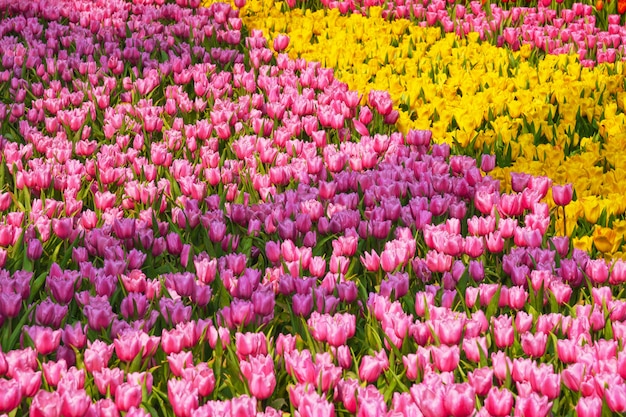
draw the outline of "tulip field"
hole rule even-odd
[[[37,0],[0,2],[0,416],[331,417],[609,416],[626,414],[626,69],[626,0],[575,3],[571,1],[317,0]]]

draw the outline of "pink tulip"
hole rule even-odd
[[[193,368],[187,368],[182,371],[183,379],[191,382],[193,387],[198,390],[198,394],[202,397],[206,397],[212,393],[215,387],[215,376],[211,368],[210,369],[206,363],[201,363]]]
[[[499,389],[493,386],[489,391],[484,403],[484,406],[491,415],[497,417],[502,417],[510,415],[513,405],[513,394],[506,388]]]
[[[483,337],[467,337],[463,338],[462,344],[462,348],[464,353],[468,360],[476,363],[480,362],[481,354],[487,355],[488,351],[486,339],[483,335]]]
[[[274,361],[270,356],[264,355],[257,355],[259,356],[254,356],[240,362],[240,368],[242,373],[246,379],[251,393],[256,399],[263,400],[269,398],[272,394],[276,386],[276,378],[274,368]]]
[[[334,404],[327,401],[314,392],[313,392],[303,394],[298,410],[301,417],[335,417],[335,409]]]
[[[33,342],[38,353],[43,355],[47,355],[55,351],[59,346],[61,339],[61,330],[54,330],[48,327],[38,326],[27,326],[23,329],[26,331]]]
[[[113,344],[108,345],[100,340],[96,340],[92,343],[88,341],[88,347],[84,353],[84,361],[85,369],[89,372],[97,371],[108,366],[108,363],[113,353],[114,348]]]
[[[129,330],[122,332],[114,341],[115,352],[119,359],[125,362],[130,362],[134,360],[137,355],[142,351],[142,344],[140,338],[140,332],[131,330]]]
[[[552,403],[548,401],[547,397],[539,395],[533,392],[527,397],[518,396],[516,400],[515,413],[517,415],[537,417],[544,417],[548,415],[552,406]]]
[[[364,355],[361,359],[359,370],[359,379],[370,383],[376,381],[382,372],[389,367],[385,351],[381,350],[379,353],[374,356]]]
[[[29,415],[32,417],[45,417],[60,416],[62,402],[61,397],[58,392],[50,392],[42,390],[39,390],[37,394],[33,398],[30,406]]]
[[[492,387],[493,383],[493,378],[494,374],[492,369],[487,367],[482,367],[484,368],[479,368],[472,372],[468,373],[468,381],[471,386],[475,391],[477,395],[483,396],[487,395]]]
[[[38,239],[33,239],[28,242],[27,251],[27,256],[29,259],[34,261],[40,259],[43,253],[43,247],[40,240]]]
[[[504,381],[510,373],[512,368],[512,361],[503,351],[499,351],[491,354],[491,358],[493,366],[494,374],[499,381]]]
[[[243,359],[249,356],[265,355],[268,353],[267,348],[267,341],[266,336],[262,333],[238,333],[235,334],[235,345],[237,350],[237,354],[240,359]]]
[[[449,414],[448,413],[444,404],[444,394],[440,388],[429,388],[426,384],[422,383],[413,385],[410,389],[410,393],[413,399],[424,416],[429,417],[443,417]]]
[[[125,382],[120,384],[116,387],[115,394],[115,404],[119,411],[127,411],[133,407],[139,407],[142,401],[142,390],[141,386],[133,383]]]
[[[492,321],[494,336],[495,343],[497,347],[501,349],[507,347],[512,346],[514,342],[514,333],[512,324],[512,320],[510,316],[500,316],[497,318],[493,318]]]
[[[193,357],[192,352],[188,351],[181,351],[183,352],[170,353],[167,358],[169,366],[171,371],[174,376],[178,377],[182,376],[183,372],[185,369],[193,367]]]
[[[90,329],[96,331],[100,331],[106,328],[110,325],[111,321],[115,315],[114,314],[111,306],[106,297],[98,297],[93,297],[88,305],[84,306],[83,311],[87,318]]]
[[[486,173],[491,171],[495,168],[496,162],[496,155],[493,155],[483,154],[481,158],[481,170]],[[459,6],[461,5],[457,5],[457,9]]]
[[[289,44],[290,39],[289,36],[283,34],[279,34],[274,38],[273,45],[275,51],[277,52],[281,52],[285,50]]]
[[[598,397],[593,396],[589,397],[580,397],[578,402],[576,406],[576,412],[579,417],[600,417],[602,414],[602,399]]]
[[[91,399],[83,389],[71,389],[61,393],[61,415],[69,417],[79,417],[84,416],[91,405]]]
[[[604,392],[606,401],[609,409],[613,412],[621,413],[626,411],[626,385],[620,384],[609,386]]]
[[[468,417],[474,414],[475,410],[475,396],[476,394],[473,387],[467,383],[460,384],[454,384],[447,392],[444,399],[444,405],[447,412],[454,417]]]
[[[433,346],[431,350],[433,361],[435,368],[442,372],[450,372],[457,368],[459,364],[460,358],[460,351],[458,346],[450,346],[442,345],[440,346]]]
[[[314,384],[318,375],[316,376],[314,364],[312,360],[310,352],[306,350],[302,352],[295,350],[285,354],[285,366],[288,373],[296,378],[299,383],[305,383]]]
[[[555,185],[552,186],[552,197],[556,205],[561,206],[565,206],[571,202],[573,193],[573,184],[569,183],[563,186]]]
[[[545,333],[541,333],[533,334],[528,332],[521,335],[521,343],[524,353],[532,357],[540,357],[544,355],[546,350],[547,342],[547,336]]]
[[[175,417],[187,417],[191,416],[194,410],[198,408],[198,392],[191,383],[183,380],[170,379],[167,384],[168,388],[168,398],[172,406]]]
[[[606,262],[602,259],[592,259],[587,262],[585,269],[585,271],[589,277],[592,282],[597,284],[601,284],[607,281],[609,273],[609,267]]]
[[[4,379],[0,379],[0,391],[4,394],[0,396],[0,412],[8,413],[12,411],[17,408],[20,403],[22,399],[22,394],[20,384],[16,379],[12,379],[8,380]]]
[[[101,395],[106,395],[115,394],[118,386],[124,382],[124,373],[121,369],[117,368],[105,368],[107,367],[101,369],[103,370],[93,372],[94,382],[99,391]]]

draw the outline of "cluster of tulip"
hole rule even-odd
[[[626,262],[598,260],[574,248],[569,238],[556,236],[560,212],[570,206],[575,192],[571,184],[560,186],[544,176],[511,175],[511,191],[502,192],[494,156],[451,155],[450,145],[434,143],[431,130],[393,131],[400,115],[389,92],[374,89],[362,98],[321,65],[274,53],[259,30],[246,30],[236,8],[220,3],[198,9],[198,1],[99,0],[87,2],[38,0],[29,4],[2,2],[2,33],[0,176],[0,414],[42,416],[279,416],[286,412],[303,417],[344,415],[389,416],[549,415],[576,411],[582,416],[600,415],[604,404],[612,412],[626,412],[626,356],[619,342],[624,337],[626,306],[618,294],[626,278]],[[272,40],[273,51],[288,49],[292,39],[281,35]]]
[[[491,4],[488,11],[476,1],[466,6],[435,1],[424,4],[385,2],[388,10],[372,4],[364,14],[356,10],[344,16],[335,8],[314,11],[298,9],[281,11],[280,2],[251,0],[242,9],[242,18],[248,26],[262,29],[271,39],[286,33],[292,38],[287,51],[291,57],[302,57],[335,68],[340,79],[366,97],[371,89],[389,91],[398,115],[397,127],[405,133],[412,129],[431,129],[437,142],[450,143],[454,151],[478,158],[482,152],[498,154],[497,166],[492,175],[501,180],[505,190],[510,189],[510,173],[517,172],[549,176],[557,183],[574,183],[577,196],[565,213],[569,229],[558,232],[573,237],[576,246],[587,251],[604,253],[607,257],[622,257],[624,205],[621,196],[626,189],[623,148],[624,105],[623,64],[616,53],[616,63],[596,65],[611,56],[623,37],[618,15],[608,15],[604,29],[590,6],[578,3],[554,10],[547,7],[507,7]],[[420,9],[419,17],[399,18],[389,10]],[[542,55],[552,49],[554,53],[571,53],[567,55]]]

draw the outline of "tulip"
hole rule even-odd
[[[215,376],[211,368],[210,369],[206,363],[202,363],[193,368],[187,368],[183,370],[183,379],[192,382],[192,386],[198,390],[198,394],[202,397],[206,397],[212,393],[215,387]]]
[[[84,389],[70,389],[61,393],[61,415],[69,417],[80,417],[84,416],[91,405],[91,400]]]
[[[125,382],[117,386],[115,392],[115,405],[119,411],[127,411],[134,407],[139,407],[142,401],[142,390],[141,386],[133,383]]]
[[[170,353],[167,358],[169,366],[171,371],[174,376],[178,377],[182,376],[184,369],[193,367],[193,357],[192,352],[187,352],[183,351],[176,353]]]
[[[4,379],[0,379],[0,391],[3,393],[0,397],[0,412],[9,413],[15,409],[20,403],[22,399],[22,391],[19,382],[15,379],[8,380]]]
[[[334,404],[327,401],[314,392],[312,392],[303,394],[298,410],[301,417],[335,417],[335,411]]]
[[[108,363],[113,353],[114,348],[113,344],[108,345],[100,340],[96,340],[92,343],[88,341],[88,347],[84,353],[84,362],[85,368],[88,372],[92,372],[100,370],[103,368],[108,366]]]
[[[35,326],[25,326],[24,330],[26,331],[33,342],[38,353],[43,355],[47,355],[55,351],[59,346],[61,339],[61,330],[53,330],[49,327]]]
[[[109,302],[106,297],[96,296],[98,297],[93,297],[88,305],[84,306],[83,311],[87,318],[90,329],[96,331],[100,331],[106,328],[111,324],[111,320],[115,317],[115,315]]]
[[[105,368],[107,367],[101,369],[103,370],[93,372],[94,382],[99,391],[101,395],[115,394],[118,386],[124,382],[124,373],[121,369],[117,368]]]
[[[488,394],[488,393],[492,387],[493,377],[494,374],[492,369],[487,367],[482,367],[484,368],[479,368],[472,372],[468,373],[468,381],[471,386],[475,391],[477,395],[483,396]]]
[[[118,335],[114,342],[115,353],[121,361],[130,362],[141,352],[142,346],[140,338],[140,332],[131,330],[129,329]]]
[[[532,333],[527,332],[521,335],[521,341],[522,349],[524,353],[532,357],[540,357],[544,355],[546,349],[547,343],[547,335],[543,333],[532,334]]]
[[[388,368],[389,364],[386,360],[387,359],[385,351],[382,349],[380,353],[375,356],[364,355],[361,359],[359,370],[359,379],[366,382],[371,383],[377,380],[380,375],[384,370]]]
[[[67,363],[64,359],[60,359],[56,362],[50,361],[42,363],[43,374],[47,384],[53,387],[57,386],[59,381],[64,375],[68,369]]]
[[[612,385],[605,389],[605,398],[609,409],[613,412],[622,413],[626,411],[626,386],[622,384],[618,384],[616,385]]]
[[[580,397],[578,402],[576,406],[576,412],[579,417],[600,417],[602,414],[602,399],[598,397],[593,396],[589,397]]]
[[[444,398],[444,407],[449,414],[454,417],[468,417],[474,414],[475,410],[475,396],[476,394],[473,387],[467,383],[463,383],[461,384],[453,384],[451,388],[447,392]]]
[[[267,341],[266,336],[262,333],[238,333],[235,334],[235,345],[237,350],[237,354],[240,360],[249,356],[266,355],[268,351]]]
[[[289,44],[290,39],[289,36],[283,34],[279,34],[274,38],[273,45],[275,51],[277,52],[281,52],[285,50]]]
[[[493,386],[489,391],[485,399],[484,406],[491,415],[495,417],[502,417],[510,415],[513,405],[513,394],[506,388],[499,389]]]
[[[512,366],[512,361],[503,351],[499,351],[491,354],[491,358],[493,366],[494,374],[499,381],[504,381],[510,373]]]
[[[167,384],[168,390],[168,398],[176,417],[187,417],[191,416],[194,410],[198,408],[198,392],[189,381],[170,379]]]
[[[442,372],[451,372],[456,369],[459,364],[460,358],[460,351],[458,345],[452,346],[440,345],[442,346],[434,346],[431,350],[432,355],[435,368]]]
[[[544,417],[548,415],[553,404],[547,400],[549,399],[533,392],[527,397],[518,396],[516,400],[515,414],[518,415],[529,416]]]
[[[42,257],[43,251],[43,247],[40,240],[38,239],[32,239],[28,242],[27,249],[27,258],[34,261],[37,260]]]
[[[315,371],[314,363],[313,363],[310,352],[306,350],[302,352],[295,350],[285,354],[285,366],[288,373],[296,378],[299,383],[307,383],[314,384],[318,376]]]
[[[481,352],[486,355],[488,351],[486,340],[484,336],[482,337],[471,337],[473,338],[466,337],[463,339],[462,344],[463,351],[465,354],[468,360],[476,363],[480,362]]]
[[[264,355],[259,355],[240,362],[240,369],[247,381],[250,392],[256,399],[263,400],[269,398],[272,394],[276,386],[276,378],[274,368],[274,361],[270,356]]]
[[[39,390],[37,394],[33,398],[30,406],[29,415],[31,417],[45,417],[60,416],[62,402],[61,397],[58,392],[50,392],[42,390]]]
[[[444,402],[444,394],[441,388],[429,387],[426,384],[422,383],[413,385],[410,389],[410,393],[413,399],[424,416],[431,417],[443,417],[448,415]]]
[[[495,168],[496,162],[496,155],[483,154],[481,157],[481,170],[486,173],[491,171]],[[457,9],[458,7],[460,5],[457,5]]]
[[[552,185],[552,197],[556,205],[561,206],[566,206],[571,202],[573,193],[573,185],[570,183],[562,186],[556,184]]]

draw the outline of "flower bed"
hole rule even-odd
[[[127,3],[120,0],[0,3],[5,18],[0,23],[2,57],[0,169],[0,414],[41,416],[156,415],[166,416],[393,415],[559,415],[625,411],[624,301],[625,261],[594,259],[557,234],[558,213],[570,205],[574,189],[553,184],[546,176],[513,175],[509,192],[492,175],[496,159],[451,155],[450,145],[434,143],[431,130],[393,131],[399,115],[388,92],[373,89],[364,100],[320,64],[273,53],[259,30],[249,30],[229,5]],[[272,40],[273,50],[287,48],[287,38]]]
[[[437,26],[424,28],[418,19],[383,19],[380,8],[370,7],[368,18],[358,14],[341,15],[338,9],[313,11],[297,9],[281,12],[281,2],[251,1],[241,11],[246,24],[263,30],[271,39],[281,33],[289,34],[291,41],[287,51],[291,57],[302,57],[335,68],[339,78],[362,94],[364,103],[370,89],[389,91],[399,116],[397,126],[404,134],[410,129],[432,129],[435,141],[451,144],[454,153],[467,154],[478,159],[485,153],[497,154],[497,167],[492,175],[501,180],[505,190],[510,190],[510,173],[517,172],[548,176],[557,184],[574,183],[576,192],[575,201],[567,208],[568,232],[579,249],[604,253],[609,257],[622,256],[624,209],[621,196],[626,184],[623,171],[624,86],[622,82],[623,64],[601,65],[589,68],[574,55],[541,55],[531,41],[514,51],[481,41],[479,32],[472,32],[460,37]],[[506,39],[505,46],[527,37],[526,33],[551,33],[547,17],[555,13],[550,8],[524,9],[517,27],[509,27],[514,10],[503,10],[494,6],[494,15],[503,14],[492,37]],[[589,8],[578,5],[560,10],[560,14],[576,16]],[[593,16],[580,17],[594,34],[600,33]],[[509,39],[511,29],[517,34]],[[461,27],[460,20],[452,29]]]

